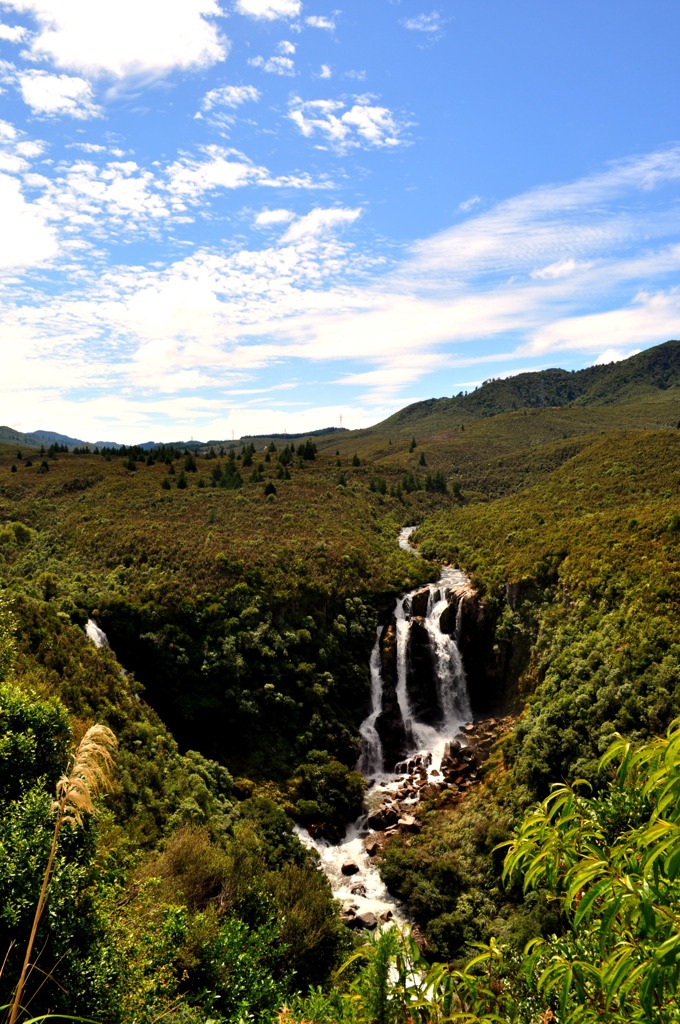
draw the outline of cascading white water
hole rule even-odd
[[[88,637],[98,648],[109,647],[108,638],[102,629],[97,625],[93,619],[88,619],[85,628],[85,632]]]
[[[437,727],[418,720],[411,706],[408,683],[408,668],[412,597],[423,587],[398,599],[394,615],[396,632],[396,695],[404,726],[410,755],[420,755],[420,765],[428,765],[428,779],[439,781],[439,770],[446,743],[457,736],[462,725],[472,719],[463,664],[455,639],[441,630],[440,619],[453,588],[467,586],[469,581],[463,573],[446,567],[437,583],[430,585],[423,625],[427,632],[433,657],[441,722]],[[335,845],[326,840],[312,838],[303,828],[297,831],[303,844],[318,851],[322,869],[329,879],[334,896],[359,916],[369,912],[384,920],[386,916],[402,923],[405,919],[396,901],[390,897],[375,865],[369,858],[364,841],[371,833],[363,816],[348,828],[345,840]],[[382,711],[384,684],[381,673],[380,628],[370,658],[371,690],[371,711],[360,727],[362,751],[357,767],[369,782],[368,801],[370,810],[394,795],[403,783],[406,775],[385,768],[383,748],[376,724]],[[416,527],[407,527],[399,533],[399,547],[418,555],[408,539]],[[460,634],[462,605],[460,601],[456,618],[456,639]],[[343,874],[342,867],[350,862],[356,869],[351,875]]]
[[[444,719],[440,732],[446,732],[449,737],[459,730],[462,725],[470,720],[472,716],[463,663],[457,644],[462,613],[463,603],[459,600],[456,616],[456,634],[453,638],[440,629],[440,620],[443,612],[447,608],[452,586],[459,586],[468,584],[467,576],[455,570],[446,569],[439,584],[446,584],[438,591],[431,587],[431,597],[439,596],[439,600],[429,607],[425,624],[431,639],[431,644],[436,656],[438,691]]]
[[[380,629],[378,629],[375,643],[372,652],[370,662],[371,688],[371,712],[360,726],[360,731],[362,750],[358,764],[358,770],[367,778],[372,777],[382,770],[382,762],[383,758],[381,741],[375,726],[376,720],[381,710],[382,685],[380,654]]]
[[[405,922],[405,916],[399,911],[400,903],[390,895],[376,867],[371,861],[364,845],[365,831],[358,822],[348,828],[346,837],[340,844],[333,844],[326,840],[311,837],[304,828],[296,827],[296,832],[302,844],[318,853],[321,867],[329,881],[334,898],[340,901],[346,908],[351,906],[358,915],[372,914],[378,919]],[[351,875],[343,874],[342,867],[348,863],[353,864],[357,870]]]
[[[429,637],[430,648],[434,656],[436,684],[442,721],[437,727],[417,720],[410,702],[408,683],[408,654],[411,625],[412,596],[423,589],[406,594],[399,599],[394,613],[397,639],[397,697],[406,732],[413,740],[413,753],[431,754],[433,770],[439,767],[445,743],[457,734],[463,724],[471,720],[471,711],[463,663],[456,641],[460,632],[462,602],[457,606],[455,638],[442,631],[440,624],[441,615],[448,606],[452,588],[468,586],[470,580],[458,570],[445,567],[439,580],[428,587],[426,614],[422,620]],[[371,658],[372,686],[372,708],[364,724],[371,722],[373,735],[382,697],[382,686],[376,685],[375,672],[380,672],[379,648],[377,644]],[[371,749],[370,763],[362,753],[359,769],[373,778],[378,772],[365,772],[364,764],[375,765],[378,759],[374,744]],[[404,549],[411,550],[409,538],[414,526],[400,531],[399,543]],[[364,725],[359,731],[364,735]]]

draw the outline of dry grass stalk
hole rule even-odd
[[[56,797],[51,809],[56,813],[55,824],[50,851],[19,981],[16,988],[9,1016],[9,1024],[15,1024],[21,1005],[21,1000],[29,969],[31,955],[38,927],[47,898],[54,860],[57,850],[59,834],[64,823],[74,826],[82,826],[84,813],[97,813],[93,801],[96,796],[110,787],[110,772],[113,762],[113,753],[117,745],[116,737],[111,730],[104,726],[96,724],[86,732],[77,748],[70,774],[60,777],[56,787]]]

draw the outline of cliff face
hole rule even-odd
[[[397,680],[397,646],[396,627],[393,618],[383,628],[380,639],[381,673],[383,683],[381,711],[375,722],[375,728],[382,744],[384,761],[384,767],[389,769],[405,757],[412,743],[412,739],[405,725],[399,705],[396,688]]]
[[[451,729],[451,734],[472,719],[499,718],[517,709],[517,683],[530,655],[530,641],[515,603],[526,599],[528,594],[509,592],[505,607],[483,601],[461,574],[462,582],[435,584],[402,597],[380,632],[377,665],[372,665],[372,673],[379,672],[379,696],[375,694],[370,729],[363,735],[370,748],[370,765],[391,771],[412,752],[422,748],[433,732]]]
[[[518,701],[517,688],[518,680],[528,661],[531,646],[517,636],[512,640],[502,639],[496,636],[500,611],[485,601],[469,586],[452,591],[449,605],[440,618],[440,629],[455,637],[463,661],[472,711],[476,718],[501,715],[516,710]],[[514,610],[517,606],[518,595],[514,592],[507,594],[507,604]]]

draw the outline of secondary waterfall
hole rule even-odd
[[[98,648],[105,647],[109,647],[108,639],[104,631],[98,626],[94,620],[90,618],[87,622],[85,628],[85,632],[87,636]]]
[[[368,780],[368,812],[348,828],[345,840],[337,844],[310,836],[304,829],[297,829],[302,843],[318,851],[322,868],[329,879],[335,897],[343,903],[343,914],[348,924],[372,927],[380,920],[404,920],[398,904],[388,893],[370,854],[384,826],[374,831],[370,824],[384,811],[386,802],[400,808],[415,807],[419,799],[418,786],[442,784],[441,764],[448,744],[461,734],[461,728],[472,719],[463,663],[456,642],[461,626],[462,600],[455,611],[452,601],[470,586],[463,572],[446,567],[438,581],[410,592],[398,599],[392,620],[385,626],[379,627],[370,660],[371,711],[360,727],[362,750],[357,767]],[[399,532],[399,546],[418,555],[408,540],[415,527],[408,527]],[[394,823],[411,824],[395,810],[391,811]],[[418,784],[414,783],[414,772],[418,772]]]

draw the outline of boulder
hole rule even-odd
[[[345,920],[345,923],[350,927],[354,929],[365,929],[372,930],[377,927],[378,921],[376,915],[369,911],[364,911],[363,913],[357,914],[353,917]]]
[[[459,740],[453,740],[445,745],[443,759],[452,759],[457,757],[460,755],[462,748]]]
[[[421,829],[421,825],[413,815],[405,814],[397,822],[399,828],[403,830],[418,833]]]
[[[343,863],[341,868],[342,874],[346,876],[350,876],[358,873],[360,869],[358,865],[354,861],[348,860]]]
[[[324,823],[313,823],[306,826],[307,831],[313,839],[321,838],[335,844],[339,843],[346,836],[346,827],[343,825]]]
[[[393,617],[383,628],[379,640],[381,665],[381,676],[384,681],[396,686],[397,680],[397,640],[396,623]]]
[[[423,618],[427,616],[430,595],[430,591],[427,587],[418,591],[411,595],[411,602],[410,611],[411,615]]]
[[[395,808],[383,805],[368,816],[368,826],[376,831],[383,831],[391,826],[396,825],[398,818],[398,814]]]
[[[387,909],[379,915],[379,920],[383,923],[387,923],[393,919],[393,914],[391,910]]]

